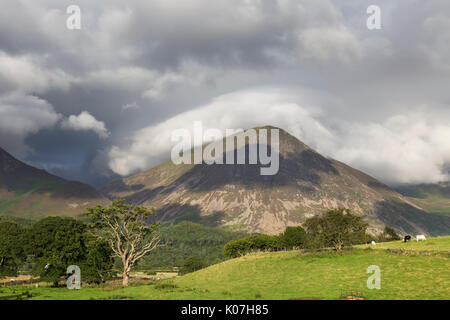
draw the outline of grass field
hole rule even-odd
[[[411,250],[422,251],[439,251],[450,252],[450,235],[445,237],[440,237],[430,238],[425,241],[417,241],[414,239],[405,243],[402,241],[386,242],[382,243],[378,243],[374,246],[370,245],[361,245],[356,247],[360,248],[364,248],[371,247],[375,249],[388,249],[386,248],[397,249]]]
[[[415,241],[404,244],[399,241],[375,245],[376,249],[360,247],[340,255],[333,252],[309,253],[298,251],[267,253],[256,253],[223,262],[202,270],[171,280],[158,281],[152,284],[130,286],[126,288],[83,288],[77,291],[64,288],[36,288],[28,289],[32,299],[285,299],[307,297],[321,297],[327,299],[338,299],[344,291],[360,292],[366,299],[450,299],[450,237],[440,237],[417,243]],[[367,290],[366,282],[370,274],[365,273],[369,265],[378,265],[381,270],[381,290]],[[24,292],[25,289],[17,288],[13,293],[11,288],[1,288],[0,297]],[[402,253],[396,254],[388,252],[387,248],[408,250]]]

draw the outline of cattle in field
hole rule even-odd
[[[406,243],[406,242],[411,240],[411,236],[410,235],[406,235],[404,238],[404,242]]]
[[[371,245],[376,245],[376,242],[375,241],[371,241]]]
[[[422,240],[425,241],[426,239],[425,235],[417,235],[416,237],[416,241]]]

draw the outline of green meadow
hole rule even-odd
[[[225,261],[202,270],[172,279],[158,281],[148,284],[137,284],[126,287],[113,288],[106,285],[99,287],[84,287],[80,290],[70,290],[66,288],[34,287],[18,286],[14,288],[0,288],[0,296],[10,296],[27,292],[29,299],[114,299],[244,299],[286,299],[310,297],[318,297],[326,299],[337,299],[349,292],[357,293],[367,299],[373,300],[384,299],[450,299],[450,237],[440,237],[421,242],[412,241],[405,244],[399,241],[376,244],[376,246],[359,246],[339,254],[332,251],[313,253],[298,251],[252,253],[242,257]],[[366,271],[370,265],[379,266],[381,271],[381,289],[368,289],[366,284],[369,276]]]
[[[406,250],[427,251],[431,251],[450,252],[450,236],[441,237],[429,238],[425,241],[417,241],[414,239],[405,243],[401,241],[388,242],[378,243],[374,246],[370,245],[359,245],[355,247],[359,248],[366,248],[371,247],[375,249],[389,249],[387,248],[396,249]]]

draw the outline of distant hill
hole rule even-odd
[[[400,186],[395,188],[398,192],[407,197],[410,201],[415,203],[425,209],[426,211],[431,212],[449,215],[450,217],[450,182],[441,182],[443,183],[429,184],[406,185]]]
[[[37,218],[50,215],[65,215],[76,216],[83,212],[87,207],[99,204],[108,204],[109,200],[104,197],[100,193],[90,186],[79,182],[68,181],[44,171],[28,165],[16,159],[4,150],[0,148],[0,214],[4,214],[26,218]]]
[[[418,232],[432,234],[450,234],[450,218],[439,214],[425,212],[420,206],[372,177],[335,160],[324,157],[288,133],[280,129],[280,168],[278,174],[271,176],[260,176],[260,165],[205,165],[175,165],[170,161],[136,175],[110,183],[101,188],[101,192],[111,199],[124,198],[130,203],[157,207],[161,220],[188,220],[212,226],[230,226],[252,232],[259,232],[273,234],[283,231],[286,226],[302,224],[307,218],[321,213],[330,208],[346,207],[363,216],[370,224],[370,232],[378,232],[386,225],[392,226],[404,233]]]

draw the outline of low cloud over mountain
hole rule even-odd
[[[445,0],[415,1],[377,1],[381,9],[382,27],[379,31],[366,28],[367,8],[372,1],[323,0],[249,1],[231,0],[142,1],[134,0],[76,1],[81,10],[81,30],[70,30],[66,27],[67,9],[72,1],[40,0],[23,2],[12,0],[4,0],[0,14],[0,145],[22,160],[50,171],[98,185],[110,180],[118,174],[129,174],[149,167],[169,158],[167,139],[169,131],[181,127],[192,128],[192,120],[202,120],[205,127],[232,128],[271,124],[284,128],[321,152],[365,171],[389,184],[436,182],[449,179],[450,61],[449,2]]]

